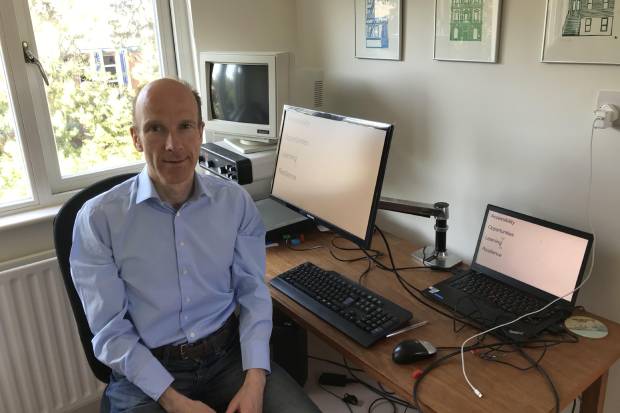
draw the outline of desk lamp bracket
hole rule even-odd
[[[449,204],[445,202],[438,202],[433,204],[427,203],[409,201],[398,199],[385,197],[381,197],[379,201],[378,208],[390,211],[398,212],[430,218],[434,216],[436,220],[435,229],[435,246],[433,250],[428,246],[413,252],[412,254],[416,259],[424,264],[437,269],[448,269],[460,263],[461,259],[456,256],[449,254],[446,248],[446,239],[448,227],[447,220],[449,217]]]

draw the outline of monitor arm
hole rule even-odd
[[[409,201],[398,199],[385,197],[381,197],[378,204],[378,208],[390,211],[398,212],[430,218],[434,216],[436,220],[435,231],[435,248],[430,254],[426,254],[427,246],[411,254],[426,265],[429,265],[434,268],[447,269],[459,264],[461,261],[458,257],[448,254],[446,246],[446,239],[448,227],[447,220],[449,217],[449,204],[445,202],[438,202],[433,204]]]

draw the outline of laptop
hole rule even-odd
[[[489,204],[486,209],[471,268],[456,274],[451,277],[424,290],[425,296],[449,308],[485,330],[513,320],[524,314],[540,309],[555,299],[570,292],[580,284],[584,275],[594,235]],[[577,290],[543,311],[491,332],[497,337],[520,341],[530,339],[561,322],[572,313],[577,297]]]

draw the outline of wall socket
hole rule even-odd
[[[596,104],[595,110],[599,108],[605,104],[612,104],[616,106],[620,111],[620,91],[599,91]],[[616,120],[612,127],[616,129],[620,129],[620,120]]]

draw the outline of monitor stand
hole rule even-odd
[[[439,269],[447,270],[461,263],[462,260],[456,256],[447,254],[447,251],[438,253],[431,245],[413,252],[412,255],[415,259],[424,265]]]

